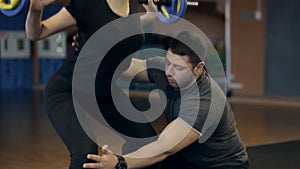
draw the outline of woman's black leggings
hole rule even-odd
[[[70,154],[71,159],[70,164],[70,169],[82,169],[83,163],[88,162],[87,157],[86,159],[88,153],[97,154],[98,152],[98,147],[96,143],[92,141],[82,128],[78,120],[74,109],[72,97],[72,83],[71,79],[73,70],[73,64],[66,62],[64,66],[60,69],[51,77],[46,86],[44,94],[45,94],[45,101],[46,111],[51,122],[58,134],[61,138],[67,147]]]
[[[98,154],[98,147],[96,143],[86,134],[81,125],[77,117],[76,113],[74,109],[72,95],[72,74],[74,66],[72,62],[67,61],[49,80],[45,88],[44,95],[45,93],[45,101],[46,111],[51,122],[58,134],[61,138],[67,147],[70,154],[71,159],[70,164],[70,169],[82,169],[83,163],[88,162],[87,158],[87,154]],[[134,137],[142,138],[157,135],[150,124],[139,124],[129,121],[119,114],[114,106],[111,96],[102,100],[98,98],[98,105],[100,105],[99,102],[105,102],[100,108],[105,117],[112,127],[118,130],[122,133],[130,135]]]

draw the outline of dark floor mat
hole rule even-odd
[[[256,146],[248,147],[249,158],[250,160],[251,165],[251,169],[300,169],[300,142],[299,140],[297,141],[292,141],[288,142]]]

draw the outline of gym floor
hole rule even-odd
[[[64,145],[55,132],[48,119],[44,109],[42,91],[0,91],[0,169],[66,169],[68,165],[68,153]],[[300,101],[288,99],[290,100],[275,98],[248,98],[234,96],[230,98],[236,117],[239,131],[242,138],[247,146],[263,145],[294,140],[300,140],[300,135],[299,131],[300,125],[299,121],[300,117]]]

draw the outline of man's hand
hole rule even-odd
[[[102,154],[101,156],[99,155],[88,154],[87,158],[96,162],[94,163],[85,163],[83,166],[83,168],[100,169],[115,169],[116,164],[117,166],[118,161],[117,157],[109,150],[107,145],[104,145],[102,148]]]
[[[78,51],[79,43],[78,42],[79,36],[77,32],[73,37],[72,47],[73,47],[75,51]]]
[[[145,24],[152,22],[157,16],[158,11],[157,7],[154,3],[154,2],[158,2],[160,0],[148,0],[148,4],[146,5],[147,4],[143,4],[144,9],[145,7],[146,12],[145,14],[141,16],[141,20],[143,24],[143,25],[147,25]]]
[[[154,2],[159,2],[159,0],[148,0],[148,4],[143,4],[144,9],[145,7],[146,12],[157,12],[158,11],[156,5],[155,6]]]

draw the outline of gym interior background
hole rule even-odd
[[[278,0],[198,0],[198,6],[189,6],[184,18],[198,27],[204,32],[214,45],[218,52],[223,63],[229,86],[228,97],[234,109],[240,133],[249,150],[250,159],[253,169],[288,169],[299,168],[300,144],[299,120],[300,116],[300,79],[298,74],[300,70],[299,30],[300,30],[299,0],[290,0],[286,1]],[[26,0],[23,8],[16,16],[8,16],[0,12],[0,133],[0,169],[33,169],[37,168],[52,169],[65,169],[68,162],[66,149],[52,127],[44,112],[42,89],[49,78],[63,63],[65,58],[71,56],[73,52],[71,45],[71,30],[59,33],[47,39],[37,42],[32,42],[26,39],[24,31],[25,20],[30,0]],[[46,8],[44,18],[49,17],[60,9],[60,5],[53,5]]]

